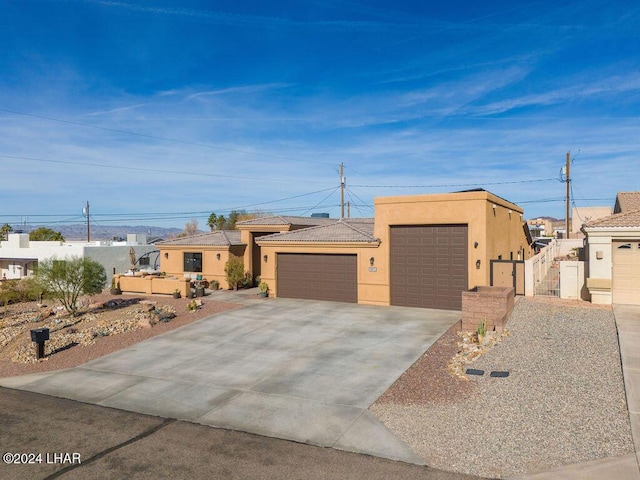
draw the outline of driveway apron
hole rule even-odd
[[[423,460],[368,412],[367,408],[461,316],[459,312],[398,307],[379,307],[293,299],[271,299],[245,302],[242,308],[215,315],[74,368],[56,372],[1,379],[0,385],[131,411],[187,421],[421,464]]]

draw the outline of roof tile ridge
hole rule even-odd
[[[363,231],[356,227],[348,223],[348,219],[340,219],[337,223],[342,223],[349,228],[358,233],[375,241],[378,241],[379,239],[368,233]],[[345,221],[342,220],[347,220]]]
[[[225,230],[220,230],[220,231],[225,239],[226,239],[226,244],[230,246],[231,245],[231,241],[228,236]]]
[[[640,213],[640,209],[631,210],[626,212],[621,212],[612,214],[608,216],[597,219],[587,223],[587,227],[596,226],[600,223],[603,223],[610,220],[619,218],[634,214]]]

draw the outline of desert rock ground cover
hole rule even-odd
[[[519,298],[507,326],[510,335],[465,366],[486,372],[482,376],[460,375],[459,370],[450,368],[451,358],[465,354],[455,327],[442,337],[369,408],[385,425],[421,455],[431,467],[493,478],[502,478],[551,469],[558,466],[631,453],[633,449],[614,318],[611,309],[598,307],[584,302]],[[494,378],[489,375],[493,370],[510,372],[507,378]]]
[[[238,308],[237,304],[212,300],[204,297],[196,311],[187,311],[188,299],[176,299],[166,296],[122,295],[114,296],[104,293],[94,297],[81,298],[81,315],[72,318],[55,301],[16,303],[0,309],[0,377],[12,376],[73,367],[154,336],[222,311]],[[45,345],[45,359],[36,359],[35,347],[30,338],[30,329],[50,328],[50,340]]]

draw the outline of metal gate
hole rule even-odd
[[[509,287],[514,287],[516,295],[525,295],[525,269],[523,260],[490,260],[490,286]]]

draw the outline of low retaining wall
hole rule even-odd
[[[487,331],[494,331],[501,332],[506,324],[508,316],[513,308],[515,300],[515,289],[512,287],[498,287],[480,286],[468,291],[462,292],[462,330],[469,331],[475,331],[479,325],[486,319]]]
[[[180,290],[181,295],[186,298],[190,292],[190,279],[186,278],[170,278],[151,275],[143,276],[135,276],[115,275],[114,277],[120,289],[124,292],[130,292],[150,294],[173,294],[176,289]]]

